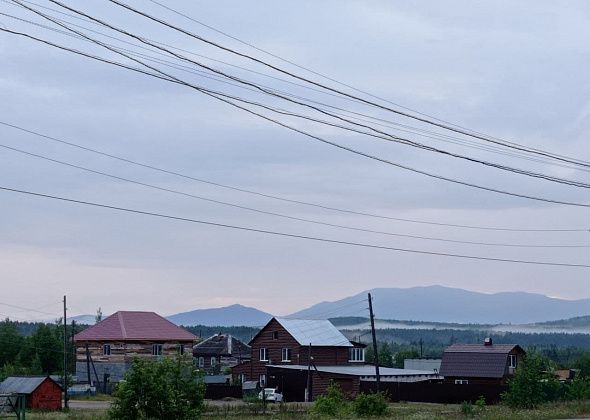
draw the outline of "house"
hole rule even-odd
[[[364,353],[366,345],[349,341],[329,320],[288,319],[275,317],[250,341],[251,351],[251,361],[237,365],[232,370],[232,374],[240,376],[242,383],[249,381],[257,381],[261,387],[277,387],[284,395],[286,401],[303,401],[307,395],[312,399],[324,393],[331,381],[338,383],[345,393],[353,396],[359,393],[360,381],[376,381],[374,366],[366,364]],[[429,380],[438,376],[434,372],[410,371],[382,368],[381,380],[402,381]]]
[[[251,350],[249,346],[230,334],[222,334],[220,333],[208,338],[194,346],[193,351],[193,355],[196,366],[204,370],[207,375],[216,375],[223,374],[226,369],[233,367],[243,362],[251,360]]]
[[[351,351],[354,347],[346,337],[327,320],[313,320],[291,319],[273,317],[252,339],[249,343],[251,350],[251,362],[236,366],[232,372],[241,376],[242,382],[249,381],[257,381],[264,387],[267,383],[267,365],[307,365],[311,354],[316,365],[331,365],[348,364]]]
[[[135,358],[155,359],[161,357],[170,357],[187,353],[192,355],[192,349],[196,336],[172,323],[154,312],[128,311],[118,311],[100,322],[75,335],[74,340],[76,347],[76,375],[80,381],[87,378],[90,383],[95,381],[103,385],[108,382],[117,382],[121,380]]]
[[[514,374],[526,353],[520,346],[513,344],[493,344],[492,338],[486,338],[483,344],[453,344],[444,351],[439,374],[444,377],[445,383],[464,384],[493,384],[504,385]]]
[[[24,377],[12,376],[5,379],[0,385],[0,394],[21,394],[26,396],[26,408],[53,411],[62,409],[62,387],[58,383],[48,376],[28,376]]]

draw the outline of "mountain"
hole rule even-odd
[[[68,317],[67,320],[68,324],[71,324],[72,321],[75,321],[75,323],[80,324],[90,325],[94,325],[96,321],[96,315],[87,314],[84,314],[75,316],[71,317]],[[103,319],[107,317],[103,316]]]
[[[274,316],[257,309],[237,304],[226,307],[205,309],[201,309],[175,314],[167,317],[168,320],[178,325],[192,326],[193,325],[218,326],[263,326]]]
[[[361,313],[367,306],[367,292],[372,294],[375,317],[382,319],[398,319],[420,321],[461,323],[502,324],[516,323],[523,324],[590,315],[590,299],[568,300],[553,298],[544,295],[524,292],[506,292],[490,294],[440,286],[430,286],[428,287],[398,288],[380,288],[369,290],[337,301],[320,303],[288,316],[299,318],[359,316],[366,316],[369,312]]]

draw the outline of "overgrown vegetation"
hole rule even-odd
[[[113,404],[109,414],[111,419],[127,420],[138,419],[194,419],[199,417],[203,409],[203,403],[205,387],[201,374],[194,367],[190,358],[179,357],[174,360],[167,358],[156,360],[135,359],[130,369],[126,373],[123,381],[119,383],[114,394]]]
[[[359,394],[353,402],[353,413],[358,416],[362,417],[385,416],[388,412],[388,400],[384,394],[378,391],[377,393]]]
[[[326,393],[317,397],[310,411],[312,415],[319,417],[332,417],[336,418],[357,417],[366,417],[385,416],[388,412],[389,403],[387,397],[381,392],[365,394],[360,394],[352,401],[347,400],[344,394],[338,384],[331,382],[327,389]]]

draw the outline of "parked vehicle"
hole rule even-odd
[[[265,388],[264,390],[259,392],[258,398],[262,400],[263,399],[270,402],[282,402],[283,400],[283,395],[280,393],[274,388]]]

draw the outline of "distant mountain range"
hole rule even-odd
[[[406,288],[381,288],[369,290],[340,300],[329,302],[323,302],[286,316],[296,318],[368,317],[367,293],[372,293],[375,316],[380,320],[396,320],[419,321],[433,323],[482,324],[494,325],[503,324],[530,324],[551,321],[546,327],[560,327],[574,323],[576,327],[584,328],[590,324],[590,299],[567,300],[548,297],[544,295],[522,292],[506,292],[490,294],[440,286]],[[251,307],[236,304],[227,307],[202,309],[170,315],[168,319],[178,325],[231,326],[244,326],[255,327],[264,325],[273,315]],[[77,323],[94,324],[94,315],[80,315],[73,318]],[[583,317],[575,320],[569,320],[576,317]]]
[[[166,318],[177,325],[194,326],[193,325],[218,326],[263,326],[274,316],[270,314],[251,307],[236,304],[230,306],[218,308],[205,309],[201,309],[175,314]]]
[[[375,316],[380,319],[389,319],[440,322],[489,324],[524,324],[583,316],[590,314],[590,299],[567,300],[548,297],[544,295],[522,292],[507,292],[488,294],[440,286],[429,286],[429,287],[399,288],[382,288],[369,290],[337,301],[319,303],[289,316],[299,318],[308,318],[321,317],[327,314],[331,317],[356,316],[363,315],[358,312],[367,306],[362,300],[367,298],[367,293],[372,293]]]

